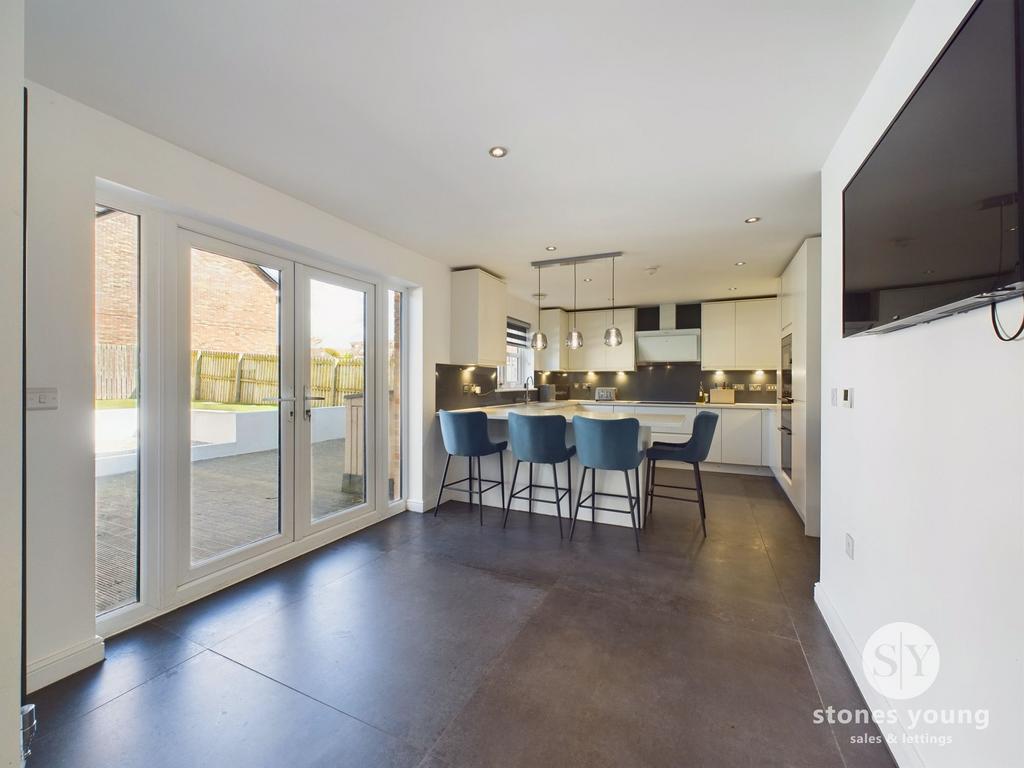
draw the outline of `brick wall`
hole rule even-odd
[[[101,344],[135,344],[137,340],[138,314],[138,243],[139,227],[138,218],[133,215],[115,211],[97,217],[95,229],[96,267],[95,294],[96,318],[96,343]]]
[[[277,352],[277,286],[262,270],[237,260],[193,250],[192,263],[192,348],[214,351],[228,351],[272,354]],[[100,344],[135,344],[137,340],[138,253],[139,225],[136,215],[113,211],[97,217],[95,230],[96,268],[96,342]]]
[[[278,352],[277,305],[277,286],[262,270],[246,263],[196,250],[192,250],[192,348],[215,351],[230,351],[272,354]]]

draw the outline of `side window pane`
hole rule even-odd
[[[95,211],[95,411],[96,615],[135,603],[139,598],[139,424],[139,317],[140,221],[139,216],[98,205]]]
[[[388,290],[388,458],[388,500],[396,500],[402,496],[402,394],[402,292]]]

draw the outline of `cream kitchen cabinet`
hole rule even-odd
[[[736,323],[735,302],[714,302],[701,304],[701,363],[704,370],[730,369],[734,367],[736,354]]]
[[[461,365],[476,365],[497,366],[505,364],[506,353],[507,305],[507,292],[505,283],[496,277],[480,269],[453,271],[451,278],[451,363]]]
[[[569,370],[578,371],[632,371],[636,369],[635,354],[635,308],[615,310],[615,322],[623,333],[623,344],[614,348],[604,345],[604,335],[612,320],[611,310],[589,310],[575,313],[576,328],[583,334],[583,345],[580,349],[568,351]],[[573,327],[574,313],[568,311],[567,316],[569,329]]]
[[[778,318],[778,307],[776,298],[768,298],[730,302],[714,302],[702,304],[701,334],[702,338],[701,353],[702,369],[707,370],[777,370],[779,357]]]
[[[570,369],[569,351],[564,342],[570,328],[570,319],[568,313],[560,309],[543,309],[540,314],[540,329],[547,336],[548,344],[547,349],[534,353],[534,369],[540,371],[566,371]]]
[[[762,419],[762,411],[749,409],[722,409],[720,424],[723,463],[759,466],[763,464],[762,447],[763,438]]]

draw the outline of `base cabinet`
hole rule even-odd
[[[734,465],[746,467],[768,467],[773,452],[768,448],[777,437],[773,415],[771,409],[730,407],[721,408],[681,405],[614,405],[614,412],[632,415],[677,415],[682,417],[679,428],[666,426],[652,433],[652,439],[657,442],[684,443],[691,439],[694,422],[699,413],[708,412],[719,416],[706,463]],[[610,406],[584,405],[584,410],[599,410]]]
[[[759,466],[763,464],[762,455],[762,412],[758,410],[735,409],[723,411],[721,418],[722,450],[722,461],[726,463]]]

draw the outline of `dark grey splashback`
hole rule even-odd
[[[523,399],[524,392],[494,392],[497,382],[497,369],[492,367],[437,364],[435,368],[435,405],[438,410],[449,410],[510,403]],[[480,387],[481,395],[463,393],[463,385],[475,385]],[[532,399],[537,400],[536,392],[531,394]]]
[[[623,400],[639,400],[691,402],[696,400],[701,382],[706,391],[718,385],[728,386],[743,385],[744,390],[736,392],[736,402],[775,403],[777,392],[768,388],[776,385],[776,371],[766,371],[760,375],[752,371],[727,371],[720,375],[710,371],[702,372],[698,363],[676,363],[669,365],[642,366],[636,372],[570,373],[537,373],[537,383],[568,384],[570,399],[594,399],[593,387],[617,387],[617,398]],[[760,391],[751,391],[751,385],[760,387]]]

